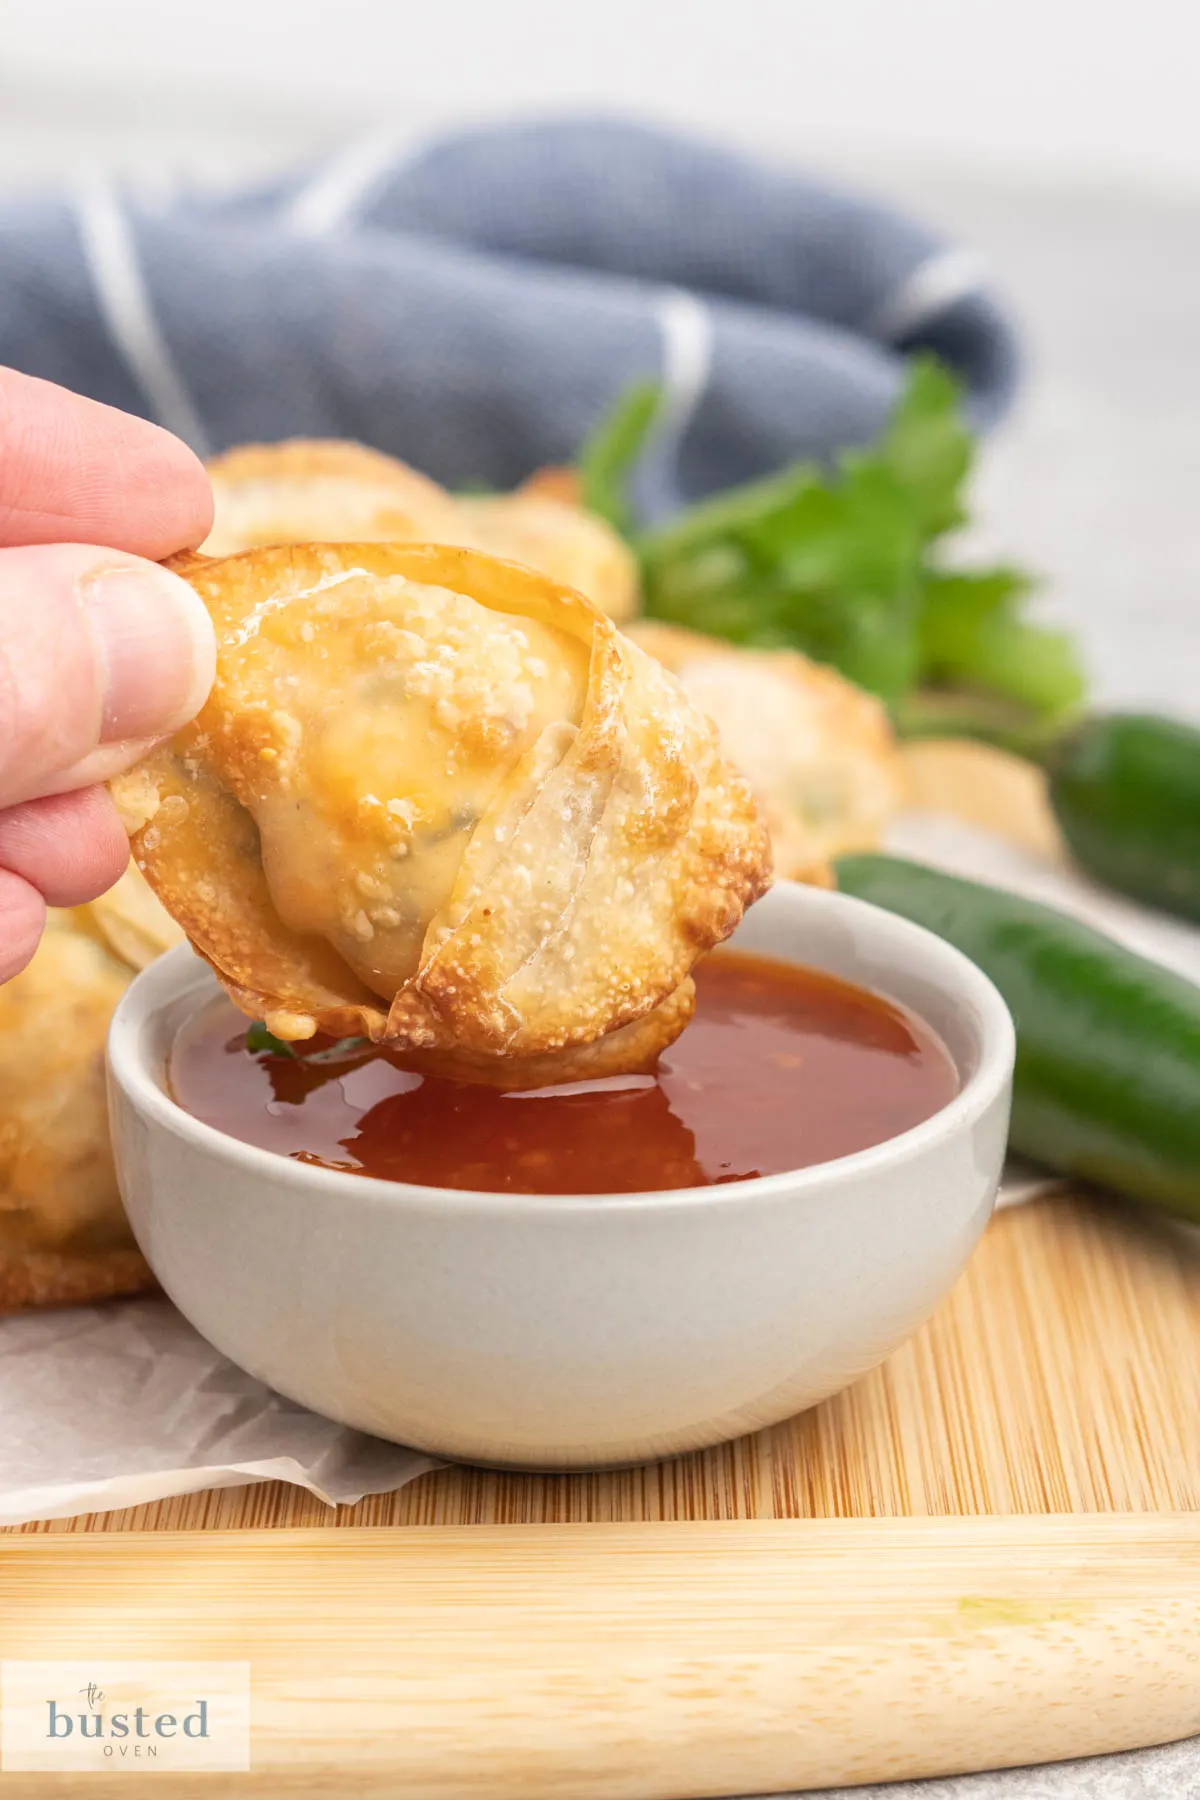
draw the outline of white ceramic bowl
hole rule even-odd
[[[684,1452],[777,1422],[856,1380],[913,1331],[957,1277],[991,1213],[1005,1147],[1015,1037],[1006,1007],[987,977],[949,945],[902,919],[846,896],[782,882],[750,912],[736,936],[738,946],[809,964],[892,997],[922,1016],[943,1038],[959,1069],[962,1090],[940,1113],[884,1145],[801,1171],[701,1189],[594,1196],[534,1196],[427,1189],[322,1170],[234,1140],[185,1113],[165,1093],[164,1065],[178,1025],[216,990],[212,975],[184,946],[154,964],[132,984],[115,1016],[110,1039],[110,1100],[118,1173],[135,1236],[165,1290],[197,1329],[232,1360],[281,1392],[339,1421],[452,1458],[547,1469],[608,1465]]]

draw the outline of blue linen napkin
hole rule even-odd
[[[641,507],[649,516],[802,456],[823,457],[877,433],[902,381],[905,352],[932,348],[963,378],[974,423],[985,427],[1002,412],[1017,379],[1015,334],[967,255],[891,208],[779,167],[633,123],[600,120],[508,124],[471,130],[407,151],[381,140],[353,146],[321,167],[244,192],[150,200],[92,182],[64,196],[0,201],[0,361],[164,423],[207,454],[239,441],[346,435],[395,453],[450,484],[512,485],[541,463],[569,461],[587,430],[631,378],[661,377],[669,398],[642,475]]]

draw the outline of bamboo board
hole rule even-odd
[[[995,1219],[964,1276],[931,1321],[881,1368],[811,1413],[728,1446],[642,1469],[552,1477],[446,1469],[334,1513],[297,1488],[265,1483],[0,1534],[0,1656],[242,1657],[253,1663],[254,1775],[220,1777],[221,1794],[438,1796],[440,1800],[677,1800],[937,1774],[1117,1750],[1200,1731],[1200,1240],[1133,1210],[1066,1192]],[[74,1793],[71,1777],[4,1777],[5,1794]]]
[[[59,1535],[163,1530],[715,1520],[1200,1511],[1200,1249],[1171,1226],[1106,1203],[1063,1194],[997,1216],[956,1288],[926,1326],[880,1368],[820,1407],[765,1432],[677,1460],[607,1473],[535,1476],[448,1467],[399,1490],[332,1511],[305,1491],[281,1482],[188,1495],[128,1510],[21,1527],[24,1533]]]
[[[1130,1748],[1200,1731],[1200,1250],[1169,1226],[1066,1195],[998,1217],[955,1291],[917,1337],[851,1390],[789,1424],[690,1458],[617,1473],[534,1478],[450,1468],[333,1514],[296,1490],[271,1483],[0,1535],[0,1657],[248,1658],[253,1670],[254,1774],[209,1777],[222,1794],[438,1796],[438,1800],[651,1800],[782,1791],[980,1769]],[[5,1795],[90,1794],[90,1777],[3,1776]],[[110,1773],[119,1795],[142,1777]]]
[[[1199,1729],[1200,1523],[1193,1515],[1092,1517],[797,1521],[168,1534],[9,1538],[0,1557],[5,1654],[23,1657],[248,1659],[252,1668],[254,1773],[206,1778],[222,1796],[403,1796],[405,1800],[684,1800],[1013,1764],[1166,1739]],[[0,1777],[11,1800],[96,1791],[95,1777]],[[143,1777],[106,1770],[105,1790],[136,1794]]]

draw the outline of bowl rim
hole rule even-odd
[[[108,1036],[107,1063],[109,1086],[117,1086],[146,1126],[180,1139],[218,1164],[233,1164],[268,1181],[326,1193],[367,1208],[433,1210],[526,1217],[544,1215],[736,1207],[751,1201],[795,1200],[871,1176],[883,1176],[966,1133],[1004,1091],[1011,1078],[1015,1055],[1015,1028],[1008,1007],[989,977],[961,951],[925,928],[873,904],[840,892],[779,880],[765,899],[790,892],[792,903],[821,912],[844,909],[866,929],[892,935],[898,945],[908,944],[926,960],[922,975],[960,1009],[970,1012],[978,1039],[978,1064],[949,1102],[917,1125],[876,1145],[800,1169],[701,1187],[580,1194],[548,1194],[432,1187],[302,1163],[237,1138],[191,1115],[164,1090],[150,1067],[146,1046],[155,1020],[185,997],[191,985],[216,983],[210,967],[185,943],[178,945],[137,974],[114,1012]],[[899,957],[880,954],[900,968]]]

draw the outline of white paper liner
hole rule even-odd
[[[303,1487],[331,1506],[399,1487],[436,1465],[425,1455],[340,1426],[283,1398],[244,1373],[211,1347],[165,1299],[148,1297],[99,1305],[26,1313],[0,1322],[0,1525],[122,1508],[185,1493],[279,1478]]]
[[[280,1397],[232,1365],[201,1338],[164,1299],[144,1298],[104,1305],[34,1312],[0,1321],[0,1525],[117,1509],[190,1492],[273,1479],[293,1482],[332,1506],[400,1487],[437,1464],[423,1454],[341,1427]],[[1200,932],[1121,901],[986,832],[939,815],[910,813],[896,823],[888,848],[976,879],[987,880],[1079,914],[1136,948],[1200,981]],[[1014,1206],[1052,1190],[1062,1182],[1015,1162],[1007,1173],[999,1204]]]

